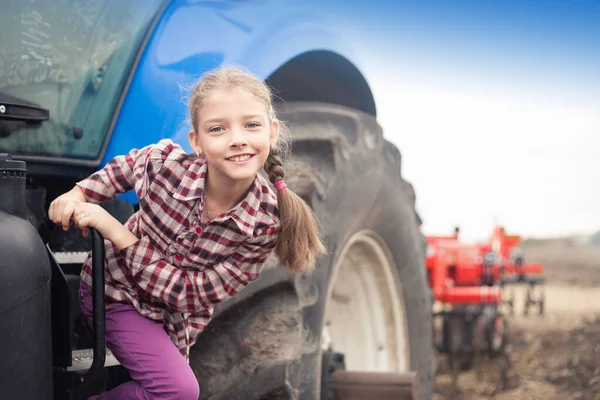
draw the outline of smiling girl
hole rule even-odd
[[[235,68],[225,68],[208,73],[195,86],[189,101],[190,124],[189,141],[195,154],[188,154],[178,145],[167,139],[115,158],[99,171],[78,183],[75,187],[52,202],[49,211],[50,219],[68,229],[71,220],[87,235],[89,227],[98,230],[106,240],[106,343],[120,363],[129,370],[132,380],[93,399],[199,399],[199,389],[197,381],[188,363],[190,348],[212,317],[214,305],[234,295],[259,275],[266,259],[273,250],[282,265],[293,273],[312,271],[316,257],[325,252],[316,221],[309,207],[285,185],[281,155],[286,146],[285,129],[273,110],[271,92],[264,82],[250,74]],[[140,209],[122,225],[97,204],[130,190],[136,190]],[[82,268],[80,293],[82,313],[90,320],[91,316],[91,259],[89,255]],[[276,195],[259,172],[263,168],[275,189]]]

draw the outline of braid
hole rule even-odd
[[[274,147],[270,151],[269,155],[265,163],[264,168],[270,180],[273,184],[278,181],[284,179],[283,162],[278,148]]]
[[[277,199],[281,222],[281,232],[274,251],[282,264],[293,273],[305,272],[310,273],[314,268],[315,258],[325,253],[325,249],[320,237],[317,223],[310,208],[302,199],[289,189],[277,190]],[[264,165],[264,169],[273,184],[284,179],[283,163],[280,149],[275,147],[270,150],[269,155]]]

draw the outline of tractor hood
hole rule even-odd
[[[132,66],[151,23],[163,4],[164,0],[117,0],[99,1],[49,0],[33,2],[18,0],[8,0],[0,16],[0,90],[4,97],[22,105],[33,104],[40,110],[49,110],[49,118],[40,124],[5,123],[0,138],[0,153],[7,152],[19,158],[72,163],[78,161],[89,162],[100,158],[119,100],[122,95]]]

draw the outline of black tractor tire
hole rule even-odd
[[[322,358],[321,337],[330,281],[341,252],[348,240],[359,231],[368,230],[380,239],[396,267],[395,284],[400,287],[405,307],[410,354],[409,369],[419,373],[420,399],[430,399],[433,391],[433,349],[431,317],[431,301],[426,279],[423,239],[417,228],[414,206],[414,189],[401,177],[401,156],[396,147],[384,139],[381,129],[373,116],[345,107],[316,103],[288,103],[279,117],[290,125],[293,141],[293,161],[285,165],[287,185],[310,205],[319,221],[328,253],[317,260],[316,271],[310,275],[293,276],[278,265],[274,256],[269,258],[260,277],[235,296],[216,307],[213,319],[192,348],[190,363],[200,383],[202,399],[220,400],[297,399],[315,400],[320,398]]]

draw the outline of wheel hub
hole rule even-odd
[[[344,353],[346,368],[350,370],[389,372],[409,372],[410,354],[405,303],[396,266],[383,240],[372,231],[360,231],[349,240],[340,253],[337,263],[334,268],[328,294],[322,340],[322,350]]]

